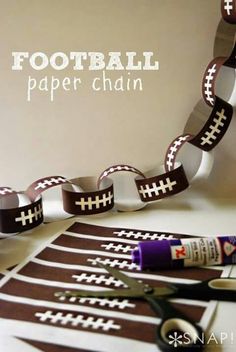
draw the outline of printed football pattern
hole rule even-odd
[[[37,226],[43,222],[42,198],[40,197],[38,200],[25,206],[17,207],[19,208],[0,209],[0,217],[2,221],[0,221],[0,232],[7,233],[11,233],[25,231],[33,228]]]
[[[220,267],[173,271],[140,272],[135,264],[131,263],[130,251],[135,248],[140,240],[180,238],[177,234],[129,229],[103,227],[81,223],[75,223],[63,233],[55,235],[49,243],[23,263],[18,265],[3,275],[0,281],[0,324],[9,324],[13,335],[22,339],[28,339],[28,329],[34,329],[34,341],[50,351],[50,344],[83,351],[85,347],[79,338],[86,333],[87,349],[93,351],[100,350],[95,348],[98,339],[109,346],[112,337],[114,351],[119,351],[127,345],[134,349],[136,343],[144,352],[148,352],[155,343],[155,330],[161,319],[155,315],[147,303],[139,300],[121,299],[76,298],[56,297],[54,292],[81,289],[100,290],[126,287],[123,283],[113,277],[103,269],[97,266],[98,262],[111,265],[144,282],[154,285],[163,285],[163,282],[172,282],[193,283],[201,280],[219,277],[226,274]],[[214,307],[209,302],[181,300],[176,300],[175,306],[197,322],[208,321],[211,317]],[[26,329],[21,329],[23,321]]]
[[[213,149],[220,141],[223,137],[227,130],[232,118],[233,110],[232,106],[223,100],[216,96],[215,104],[211,114],[209,118],[200,132],[193,138],[189,140],[189,144],[190,143],[196,146],[205,151],[209,151]]]
[[[69,180],[61,176],[49,176],[51,177],[47,177],[39,179],[35,181],[27,188],[26,193],[29,197],[30,199],[35,200],[39,194],[40,194],[50,188],[53,187],[66,183],[69,183]]]
[[[108,168],[102,172],[98,179],[98,187],[99,187],[103,179],[114,173],[123,171],[130,172],[131,172],[144,178],[145,177],[143,173],[141,171],[134,167],[128,165],[120,164],[119,165],[115,165]]]
[[[236,4],[235,0],[222,0],[221,3],[221,8],[222,16],[225,21],[230,23],[232,24],[236,23]]]
[[[0,197],[14,193],[16,192],[14,191],[13,190],[13,189],[9,187],[0,187]]]
[[[187,188],[189,184],[187,179],[182,164],[174,169],[161,175],[143,179],[139,179],[135,180],[141,200],[144,202],[149,202],[161,199],[178,193],[182,191]]]
[[[183,134],[174,139],[173,141],[168,148],[166,153],[165,162],[165,168],[166,172],[174,170],[176,158],[178,153],[182,147],[186,142],[192,138],[192,135],[188,134]]]

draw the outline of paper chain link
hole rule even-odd
[[[28,230],[37,226],[43,222],[43,211],[42,198],[41,194],[47,189],[60,185],[62,190],[63,206],[64,210],[70,214],[77,215],[87,215],[101,213],[112,209],[115,203],[114,196],[113,182],[111,177],[112,173],[123,172],[133,173],[138,196],[143,203],[159,200],[181,192],[189,186],[189,182],[186,176],[183,166],[176,162],[178,153],[185,143],[190,143],[204,152],[208,152],[214,148],[221,140],[228,128],[233,115],[233,108],[228,102],[215,95],[215,86],[218,74],[223,66],[236,68],[236,43],[229,57],[219,57],[212,60],[207,67],[203,77],[202,86],[202,94],[205,101],[212,109],[210,115],[205,124],[198,134],[194,135],[187,133],[181,135],[174,139],[167,149],[164,162],[164,173],[151,177],[146,177],[145,174],[134,167],[127,165],[115,165],[104,170],[98,178],[96,184],[93,177],[83,177],[69,180],[62,176],[52,176],[39,179],[34,182],[23,192],[17,192],[8,187],[0,187],[0,231],[3,233],[14,233]],[[221,5],[222,18],[227,22],[233,25],[236,25],[236,0],[222,0]],[[19,205],[19,195],[27,195],[31,202],[30,204],[23,206]]]

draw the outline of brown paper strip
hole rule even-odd
[[[192,135],[190,134],[182,134],[173,140],[171,144],[169,146],[166,153],[165,160],[164,164],[166,172],[174,170],[176,158],[179,151],[183,146],[186,143],[192,138]]]
[[[28,205],[16,208],[4,209],[0,209],[0,232],[7,233],[14,233],[28,230],[33,228],[39,225],[43,222],[42,198],[40,197],[39,199],[32,203]]]
[[[188,141],[190,143],[205,151],[209,151],[213,149],[220,141],[223,137],[227,130],[231,121],[233,113],[233,107],[228,103],[216,96],[214,107],[209,118],[199,133],[194,137]]]
[[[213,106],[214,106],[216,98],[215,93],[215,86],[218,74],[222,66],[230,67],[234,69],[236,68],[236,43],[229,57],[219,57],[215,58],[211,61],[207,67],[203,77],[202,86],[202,94],[205,101],[208,105]]]
[[[25,193],[33,202],[37,197],[39,195],[43,192],[52,187],[54,187],[63,184],[71,182],[62,176],[49,176],[37,180],[32,183],[27,189]]]
[[[70,185],[66,184],[62,186],[63,206],[64,210],[70,214],[79,215],[88,215],[101,213],[109,210],[113,208],[114,204],[114,200],[113,187],[112,181],[107,179],[106,184],[103,189],[99,190],[96,189],[96,185],[94,183],[94,177],[85,177],[81,178],[71,180],[70,179],[71,183],[81,187],[85,192],[76,192],[72,190]]]
[[[4,196],[8,196],[10,194],[16,194],[16,193],[12,188],[7,186],[6,187],[2,186],[4,187],[0,187],[0,198]]]
[[[236,23],[236,1],[234,0],[222,0],[221,3],[221,11],[223,19],[227,22],[232,24]]]
[[[115,165],[111,166],[103,171],[99,177],[98,180],[98,187],[99,187],[102,181],[105,177],[107,177],[112,174],[118,172],[126,171],[134,173],[138,175],[139,175],[144,178],[145,177],[143,173],[139,170],[136,168],[129,165],[123,164],[117,164],[119,165]]]
[[[161,199],[178,193],[186,189],[189,185],[189,184],[187,179],[182,165],[181,165],[171,171],[167,172],[163,174],[148,178],[142,179],[136,179],[136,183],[140,197],[143,202],[149,202]]]
[[[126,259],[122,258],[124,247],[130,244],[134,248],[140,240],[172,238],[179,238],[186,235],[174,234],[136,229],[104,227],[82,223],[75,223],[63,233],[55,236],[51,243],[47,243],[43,250],[28,258],[24,265],[19,265],[5,278],[0,283],[0,317],[21,326],[21,334],[18,338],[28,338],[25,323],[33,323],[34,332],[33,336],[35,341],[42,343],[50,343],[47,332],[44,337],[37,335],[37,330],[44,326],[47,330],[55,333],[52,344],[70,347],[81,347],[79,343],[70,344],[67,337],[73,331],[79,335],[80,332],[86,332],[90,338],[99,340],[100,336],[104,338],[108,337],[129,339],[131,344],[139,344],[139,340],[155,344],[156,330],[159,323],[159,318],[150,307],[148,303],[140,300],[118,299],[74,298],[55,297],[55,292],[65,290],[68,285],[82,285],[85,289],[89,287],[94,290],[101,288],[116,288],[119,283],[95,263],[98,256],[92,248],[100,249],[101,262],[112,262],[112,266],[124,271],[131,271],[146,283],[150,283],[155,286],[162,286],[174,280],[201,280],[219,277],[224,273],[221,269],[190,268],[182,271],[171,270],[167,272],[152,271],[147,273],[141,272],[136,268],[131,269],[131,255]],[[190,302],[183,300],[172,305],[197,323],[204,317],[207,321],[210,317],[206,302]],[[63,341],[57,339],[59,328],[63,328]],[[115,239],[121,240],[115,243],[116,248],[106,247]],[[72,252],[78,250],[82,253]],[[86,247],[89,252],[84,252]],[[118,257],[113,257],[115,252]],[[120,345],[123,339],[119,339]]]

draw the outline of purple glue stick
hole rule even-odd
[[[152,269],[171,269],[178,268],[180,269],[186,267],[209,265],[207,266],[234,264],[236,263],[236,236],[219,236],[221,237],[201,238],[190,238],[167,240],[147,241],[139,242],[138,247],[132,251],[132,262],[139,265],[141,270],[149,268]]]

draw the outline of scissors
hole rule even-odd
[[[96,291],[82,290],[74,291],[56,292],[54,296],[61,297],[86,297],[109,298],[120,298],[139,299],[146,300],[150,305],[153,310],[161,319],[161,323],[158,327],[156,333],[156,345],[164,352],[185,352],[202,351],[204,347],[203,336],[203,331],[201,327],[176,309],[165,298],[179,298],[211,300],[236,301],[236,279],[225,278],[213,279],[194,284],[168,284],[163,287],[154,287],[136,280],[126,275],[122,272],[106,265],[99,263],[97,264],[109,273],[115,278],[123,282],[128,288],[113,290]],[[184,341],[175,340],[172,338],[178,336],[185,337]]]

